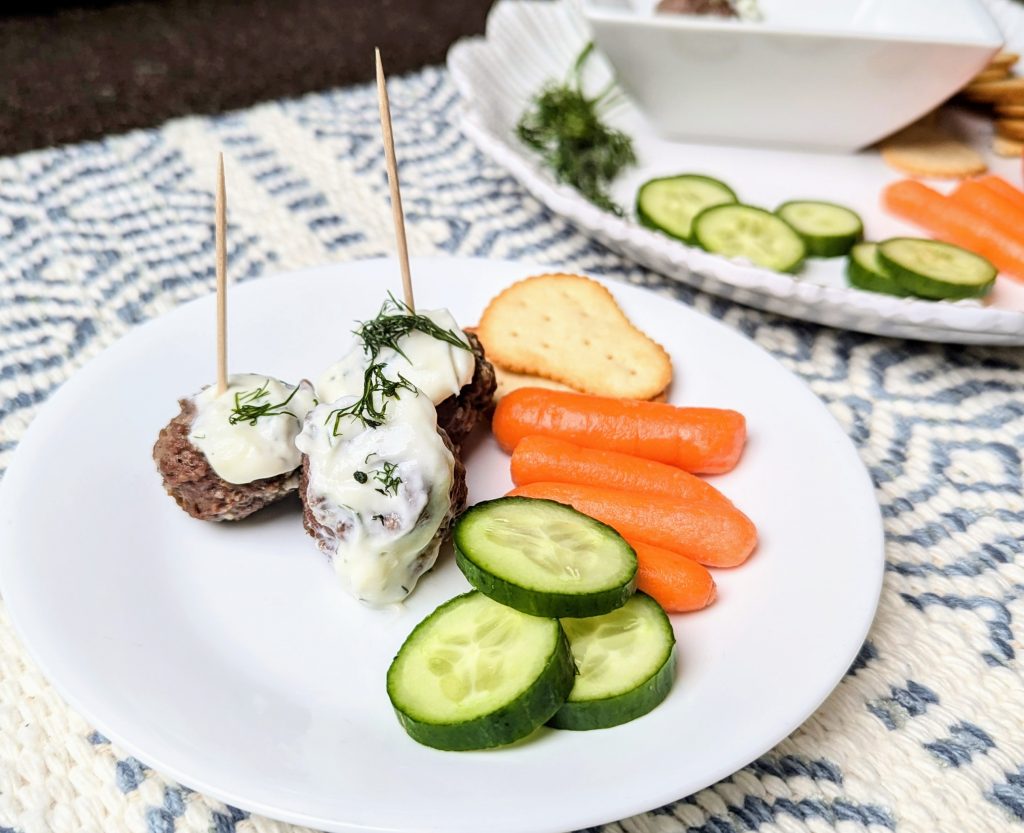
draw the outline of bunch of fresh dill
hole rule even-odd
[[[609,185],[622,170],[636,162],[632,141],[628,135],[605,124],[601,117],[602,111],[607,108],[614,85],[610,85],[597,96],[588,98],[582,88],[582,69],[594,46],[590,42],[578,57],[566,83],[548,83],[535,98],[532,107],[523,114],[517,125],[517,135],[525,144],[539,153],[560,182],[567,182],[598,207],[622,216],[622,209],[611,198],[608,191]]]

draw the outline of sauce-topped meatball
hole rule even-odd
[[[366,370],[372,364],[385,365],[390,378],[403,378],[417,388],[437,406],[440,426],[455,444],[459,444],[477,423],[491,403],[496,383],[493,369],[485,357],[482,346],[475,336],[465,333],[447,309],[412,311],[393,299],[384,304],[376,318],[361,324],[355,331],[356,341],[350,350],[321,376],[315,389],[322,402],[332,402],[344,396],[362,395]]]
[[[215,386],[208,386],[193,396],[179,401],[180,411],[161,431],[152,452],[167,492],[191,516],[206,520],[239,520],[297,490],[301,455],[294,445],[305,415],[316,404],[312,386],[306,381],[293,385],[259,374],[240,374],[229,377],[227,389],[218,395]]]
[[[344,588],[356,598],[376,606],[402,601],[413,589],[419,577],[433,565],[449,523],[465,501],[464,472],[444,434],[437,426],[436,410],[427,395],[410,386],[393,390],[393,396],[381,396],[372,405],[370,418],[359,397],[344,397],[331,404],[320,405],[309,413],[296,443],[303,456],[301,495],[305,507],[305,527],[327,555]]]

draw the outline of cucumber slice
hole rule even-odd
[[[387,673],[387,692],[402,726],[415,741],[435,748],[449,750],[480,749],[509,744],[527,735],[554,715],[572,689],[575,669],[565,634],[556,620],[530,616],[499,604],[477,592],[470,592],[442,604],[413,630],[394,659]]]
[[[736,204],[714,206],[704,210],[694,219],[693,228],[694,241],[707,251],[729,257],[744,257],[756,265],[781,272],[796,272],[806,255],[806,248],[802,239],[791,226],[779,217],[762,209],[745,205]]]
[[[628,722],[652,710],[665,699],[673,683],[676,663],[675,638],[669,619],[656,601],[638,592],[622,607],[608,614],[584,619],[562,619],[562,625],[568,636],[578,671],[574,687],[567,701],[548,723],[558,728],[581,730],[605,728]]]
[[[803,239],[809,256],[829,258],[845,255],[863,238],[863,224],[860,217],[850,209],[832,203],[817,201],[790,201],[776,208],[776,214],[788,223]]]
[[[896,282],[880,263],[878,257],[878,243],[864,242],[856,245],[851,249],[846,266],[846,273],[849,284],[859,289],[898,296],[905,296],[909,294]]]
[[[713,178],[695,174],[685,174],[676,176],[652,179],[644,183],[640,188],[637,195],[636,209],[639,221],[644,225],[686,242],[691,240],[692,221],[700,211],[711,206],[738,202],[736,195],[727,185]]]
[[[624,604],[634,591],[637,568],[636,553],[615,530],[559,502],[521,497],[507,497],[480,503],[463,512],[455,521],[453,535],[457,564],[473,586],[496,601],[535,616],[582,617],[604,614]]]
[[[931,299],[957,299],[983,296],[993,287],[998,271],[988,260],[963,248],[939,241],[911,238],[893,238],[879,244],[878,254],[881,265],[903,289],[909,293]]]

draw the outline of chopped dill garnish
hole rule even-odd
[[[403,302],[398,300],[389,292],[388,297],[377,316],[372,320],[361,323],[354,333],[363,343],[364,349],[372,362],[378,357],[382,349],[389,348],[408,360],[398,342],[413,331],[422,332],[436,339],[468,351],[472,347],[453,331],[443,329],[428,317],[414,312]]]
[[[367,483],[368,477],[366,473],[360,470],[357,470],[352,473],[354,478],[358,483],[363,484]]]
[[[399,485],[403,482],[401,477],[395,474],[398,468],[396,464],[386,461],[381,468],[373,473],[374,479],[383,486],[374,490],[384,496],[393,495],[397,495]]]
[[[389,379],[383,374],[386,366],[382,363],[371,363],[364,374],[363,392],[360,398],[346,406],[332,410],[328,415],[324,424],[333,422],[332,436],[339,437],[342,418],[348,416],[354,417],[368,427],[377,428],[385,422],[388,400],[398,396],[401,390],[407,390],[418,394],[418,389],[399,373],[397,381]]]
[[[370,428],[380,427],[385,420],[388,400],[397,397],[401,390],[419,391],[400,373],[397,380],[388,379],[385,373],[386,363],[378,361],[381,351],[388,348],[409,361],[399,344],[401,339],[415,331],[422,332],[436,339],[468,351],[472,349],[456,332],[442,328],[426,316],[415,313],[412,309],[389,293],[376,318],[360,324],[354,332],[361,341],[368,358],[368,365],[365,371],[362,394],[358,400],[342,408],[335,409],[328,414],[325,425],[333,421],[332,436],[339,436],[341,419],[346,416],[354,417]]]
[[[228,424],[235,425],[241,422],[248,422],[251,426],[255,426],[259,418],[275,416],[286,414],[296,418],[295,414],[286,408],[299,389],[298,384],[283,402],[278,403],[262,402],[258,401],[269,397],[268,385],[270,380],[268,378],[262,385],[253,390],[236,392],[234,396],[234,405]]]

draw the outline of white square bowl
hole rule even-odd
[[[1003,43],[999,29],[979,0],[761,0],[762,22],[655,13],[656,0],[577,0],[597,45],[614,67],[621,85],[662,135],[671,139],[848,152],[865,147],[919,118],[951,96],[982,68]]]

